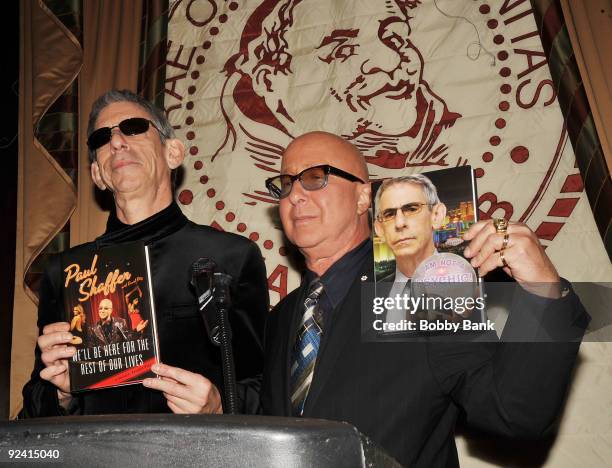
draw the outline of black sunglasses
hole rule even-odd
[[[267,189],[274,198],[279,199],[287,197],[290,193],[295,180],[299,180],[303,188],[308,191],[313,191],[321,189],[327,185],[329,173],[350,181],[365,183],[363,180],[347,172],[329,165],[320,165],[308,168],[295,175],[282,174],[274,177],[268,178],[265,182]]]
[[[132,136],[142,134],[148,130],[150,125],[154,127],[162,136],[166,137],[153,122],[147,119],[139,117],[132,117],[122,121],[116,125],[109,127],[101,127],[92,132],[87,141],[87,145],[91,151],[95,151],[106,144],[109,143],[112,137],[112,130],[115,128],[119,128],[122,134],[126,136]]]

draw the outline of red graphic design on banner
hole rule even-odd
[[[529,1],[503,2],[499,5],[471,1],[379,0],[364,2],[309,0],[264,0],[252,2],[182,1],[173,3],[169,34],[166,111],[189,149],[185,180],[178,194],[184,210],[193,220],[255,239],[266,258],[272,303],[294,288],[300,278],[288,264],[275,200],[267,193],[262,181],[279,171],[283,149],[294,137],[313,129],[334,132],[356,145],[366,158],[372,179],[469,164],[475,168],[482,218],[502,215],[528,223],[548,247],[563,233],[563,224],[580,208],[582,217],[589,215],[578,201],[583,190],[564,126]],[[545,228],[553,223],[560,229]]]

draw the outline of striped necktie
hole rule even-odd
[[[323,321],[318,309],[318,302],[323,290],[323,285],[318,277],[309,284],[308,295],[303,304],[304,311],[293,351],[290,381],[291,385],[291,402],[293,415],[298,416],[302,415],[307,395],[311,384],[317,355],[323,330]]]

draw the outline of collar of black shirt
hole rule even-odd
[[[188,220],[182,212],[177,203],[173,201],[169,206],[148,218],[132,225],[126,225],[119,220],[114,209],[112,210],[107,221],[106,233],[96,239],[96,247],[100,248],[119,243],[134,241],[142,241],[148,245],[177,231],[187,224]]]
[[[352,250],[347,253],[337,261],[325,272],[321,278],[324,288],[324,299],[328,300],[332,310],[336,308],[344,299],[357,275],[361,273],[359,269],[367,255],[371,255],[372,249],[372,241],[368,238]],[[307,270],[303,279],[305,284],[310,284],[317,276],[314,272]]]

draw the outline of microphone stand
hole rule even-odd
[[[229,322],[229,311],[231,307],[231,299],[229,291],[229,287],[232,281],[232,276],[222,273],[214,273],[214,296],[217,309],[217,316],[219,329],[217,335],[221,353],[222,368],[224,383],[224,403],[225,413],[232,414],[237,414],[236,378],[232,345],[232,337],[231,328]]]

